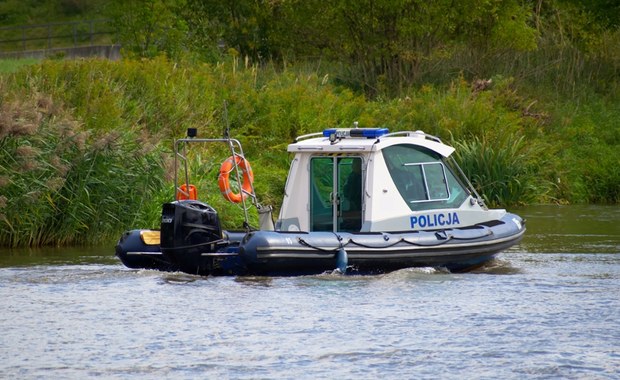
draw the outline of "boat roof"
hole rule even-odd
[[[367,152],[380,150],[392,145],[403,144],[410,144],[424,147],[433,151],[445,157],[449,156],[454,152],[454,148],[441,142],[439,138],[425,133],[422,131],[401,131],[392,133],[386,128],[337,128],[332,129],[327,129],[322,132],[299,136],[296,141],[288,146],[288,152],[300,153],[305,152],[310,153],[314,152],[335,153]]]

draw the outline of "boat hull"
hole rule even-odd
[[[163,271],[176,271],[180,270],[179,266],[174,263],[162,254],[159,243],[150,243],[143,238],[144,233],[151,233],[155,231],[142,229],[128,231],[123,234],[116,245],[115,252],[116,255],[126,267],[134,269],[151,269]]]
[[[221,244],[214,250],[209,250],[209,245],[203,250],[167,249],[164,255],[157,256],[157,247],[135,247],[141,241],[136,238],[140,230],[131,231],[117,245],[117,255],[126,266],[133,268],[141,265],[145,268],[163,270],[179,270],[187,273],[201,275],[257,275],[280,276],[317,274],[343,267],[343,259],[347,274],[368,274],[383,273],[410,267],[441,267],[453,272],[467,271],[480,266],[491,260],[499,253],[518,243],[525,233],[524,223],[519,216],[508,213],[501,220],[460,229],[391,233],[280,232],[276,231],[255,231],[247,233],[227,233],[227,244]],[[142,256],[130,252],[145,252]],[[144,260],[139,263],[135,257],[140,257]],[[170,265],[161,265],[162,259]]]

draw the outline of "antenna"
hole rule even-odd
[[[228,117],[227,104],[226,100],[225,99],[223,104],[224,112],[224,122],[225,126],[223,136],[226,139],[230,139],[230,125]]]

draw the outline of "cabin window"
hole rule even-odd
[[[310,231],[340,231],[355,232],[361,230],[362,220],[362,195],[363,181],[362,158],[357,156],[316,156],[311,159],[310,168]]]
[[[400,194],[412,210],[419,210],[443,208],[458,208],[467,198],[467,192],[464,187],[456,178],[449,167],[445,165],[439,154],[423,147],[407,144],[402,144],[389,147],[383,150],[383,155],[391,177]]]
[[[443,163],[434,162],[436,163],[404,163],[404,171],[408,171],[413,179],[412,183],[419,186],[412,185],[418,190],[411,194],[409,201],[414,202],[438,200],[444,200],[449,199],[449,190],[447,186],[447,180]]]
[[[321,157],[311,159],[310,176],[311,180],[310,199],[311,214],[310,212],[311,231],[331,231],[333,228],[333,221],[332,206],[333,190],[332,159],[328,157]]]

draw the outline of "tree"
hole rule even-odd
[[[109,7],[109,14],[112,16],[117,35],[117,40],[122,46],[124,50],[140,57],[151,57],[162,53],[175,58],[187,48],[187,29],[186,24],[180,14],[185,5],[185,0],[114,0]]]
[[[346,60],[353,67],[357,67],[367,90],[372,91],[383,82],[390,86],[410,84],[419,74],[419,67],[424,61],[454,50],[454,46],[460,45],[489,52],[508,49],[519,50],[536,49],[536,30],[527,23],[532,11],[522,6],[518,0],[440,0],[436,1],[416,0],[338,0],[327,2],[319,0],[293,0],[281,3],[285,6],[284,29],[289,31],[284,46],[297,55],[316,54],[337,60]]]
[[[250,0],[188,0],[183,16],[188,26],[194,47],[209,55],[215,46],[226,49],[232,49],[236,54],[258,61],[271,58],[279,53],[271,38],[273,26],[278,23],[277,15],[278,1]]]

